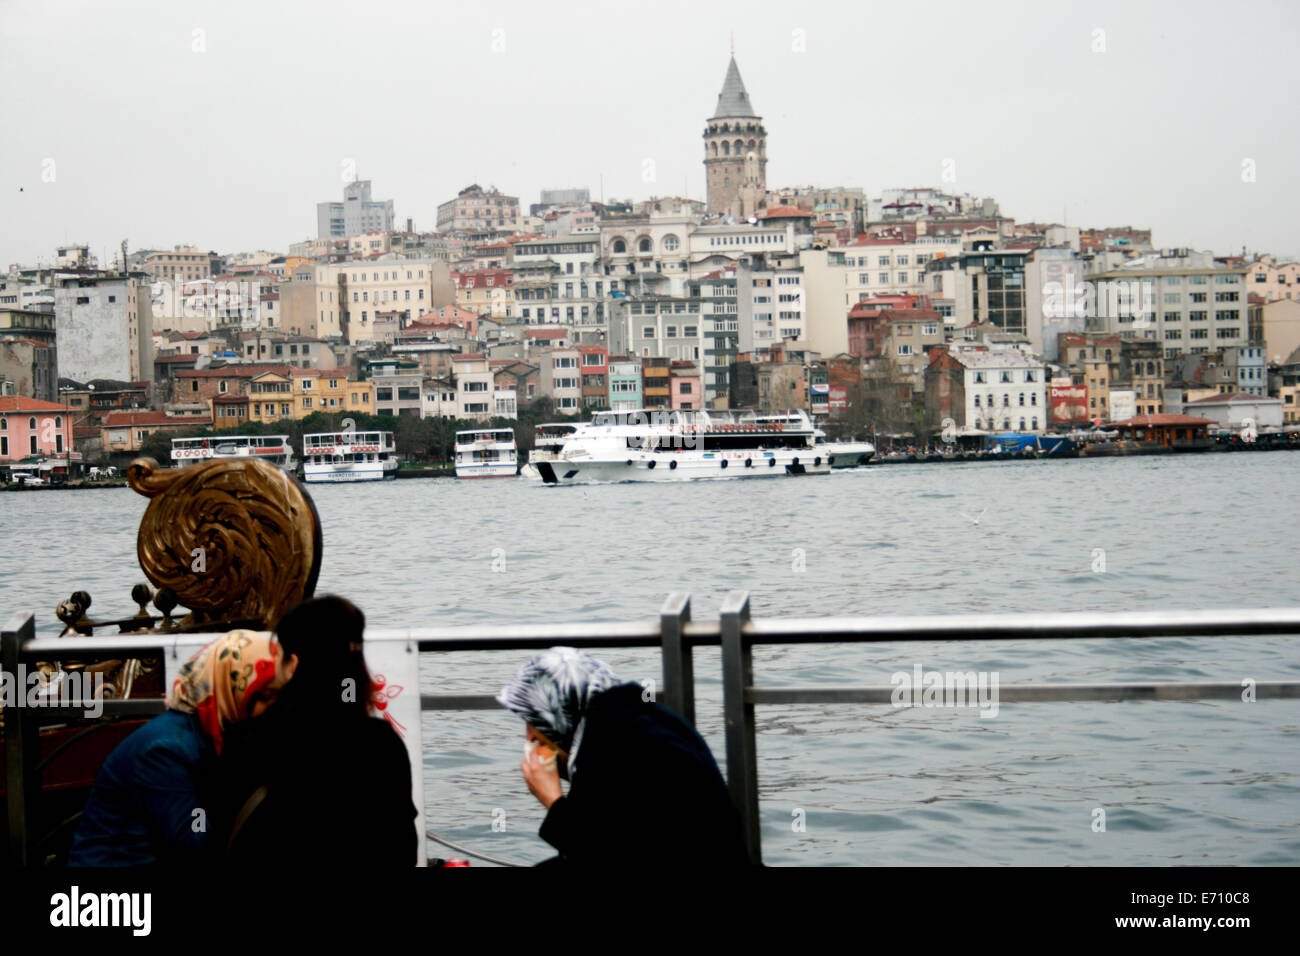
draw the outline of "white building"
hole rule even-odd
[[[59,375],[82,382],[98,379],[132,382],[153,381],[153,314],[150,284],[144,277],[104,276],[78,276],[64,274],[56,276],[55,309]]]
[[[369,231],[391,231],[394,227],[394,209],[392,200],[375,201],[371,199],[371,182],[367,180],[355,180],[345,185],[342,202],[323,202],[318,204],[318,223],[317,236],[324,238],[346,239]]]
[[[1100,289],[1107,283],[1112,288],[1134,285],[1138,308],[1100,307],[1112,297],[1098,293],[1098,315],[1088,330],[1115,333],[1127,338],[1155,336],[1162,344],[1167,358],[1184,352],[1195,354],[1249,343],[1247,266],[1226,267],[1215,262],[1210,254],[1181,250],[1167,250],[1161,253],[1132,260],[1115,269],[1090,273],[1086,278]]]
[[[968,427],[978,430],[991,431],[1014,430],[1024,432],[1040,432],[1046,428],[1048,417],[1047,387],[1049,375],[1044,362],[1025,349],[954,343],[948,351],[964,368],[965,420]]]

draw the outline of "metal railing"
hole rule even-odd
[[[751,619],[749,593],[737,591],[726,596],[717,621],[692,622],[689,594],[670,593],[655,621],[557,625],[484,626],[367,630],[365,655],[372,673],[394,688],[419,687],[419,654],[493,650],[535,651],[562,644],[586,649],[658,648],[664,683],[663,704],[695,723],[694,647],[721,647],[727,785],[741,816],[751,861],[761,862],[755,707],[782,704],[885,704],[893,702],[896,687],[825,687],[763,688],[755,685],[753,651],[756,645],[946,641],[1045,640],[1183,637],[1247,637],[1300,634],[1300,609],[1227,610],[1160,612]],[[17,613],[0,634],[0,666],[15,675],[20,663],[71,657],[162,656],[166,687],[189,656],[218,635],[208,634],[34,638],[34,617]],[[66,708],[7,708],[5,714],[10,860],[20,865],[32,862],[32,840],[27,825],[39,788],[37,725],[80,713],[75,702]],[[997,702],[1236,699],[1244,692],[1241,682],[1046,683],[1000,685]],[[402,731],[411,756],[413,795],[423,842],[423,771],[420,713],[438,710],[492,710],[500,707],[493,694],[397,694],[388,713]],[[163,710],[161,699],[104,701],[105,717],[151,716]],[[1300,681],[1262,681],[1251,684],[1256,699],[1300,698]]]

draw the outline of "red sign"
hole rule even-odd
[[[1087,395],[1087,387],[1083,385],[1049,385],[1049,423],[1065,423],[1086,422],[1089,418]]]

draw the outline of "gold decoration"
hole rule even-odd
[[[178,469],[161,469],[153,459],[136,459],[127,470],[128,483],[137,492],[152,499],[140,523],[137,548],[141,567],[154,586],[173,590],[179,603],[193,612],[184,624],[188,626],[210,621],[255,621],[270,630],[286,610],[313,594],[320,564],[321,535],[318,517],[310,498],[292,476],[257,459],[223,459]]]

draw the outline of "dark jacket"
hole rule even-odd
[[[212,776],[215,754],[196,717],[169,709],[137,730],[116,747],[101,766],[78,827],[68,861],[70,866],[125,866],[158,863],[195,863],[204,857],[217,822],[213,816],[215,793]]]
[[[223,751],[220,770],[223,782],[222,819],[233,823],[248,797],[264,785],[267,794],[229,843],[229,832],[223,833],[219,851],[228,848],[231,861],[299,867],[339,868],[356,867],[366,872],[417,865],[419,847],[410,763],[404,742],[386,721],[353,712],[308,718],[300,714],[278,714],[274,707],[264,716],[242,723]]]
[[[639,684],[625,684],[597,694],[589,705],[574,759],[568,793],[550,807],[539,835],[558,850],[563,863],[617,868],[679,866],[731,867],[748,864],[740,822],[723,779],[707,745],[690,725],[662,705],[644,701]]]

